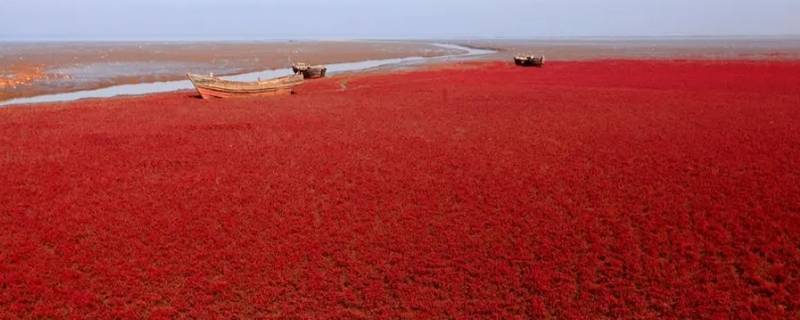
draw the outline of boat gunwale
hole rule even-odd
[[[291,75],[272,79],[253,82],[235,81],[222,79],[211,76],[207,76],[188,73],[187,76],[194,86],[217,91],[239,93],[254,93],[275,91],[290,88],[302,84],[303,80],[302,75]]]

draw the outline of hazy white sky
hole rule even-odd
[[[703,35],[800,35],[800,0],[524,0],[382,0],[220,0],[0,0],[0,39],[68,38],[153,39],[196,38],[218,39],[323,38],[369,38],[496,37],[516,38],[566,36],[680,36]]]

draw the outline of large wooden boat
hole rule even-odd
[[[302,73],[305,79],[312,79],[325,77],[327,69],[324,65],[312,65],[304,63],[296,63],[292,65],[292,69],[295,74]]]
[[[207,76],[192,74],[186,74],[202,98],[206,99],[213,98],[224,98],[254,96],[269,96],[291,94],[294,87],[303,83],[303,76],[298,74],[267,80],[263,80],[251,82],[245,82],[226,80],[215,77],[212,75]]]
[[[543,67],[545,58],[544,56],[526,55],[520,55],[514,57],[515,64],[519,66]]]

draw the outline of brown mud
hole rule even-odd
[[[114,85],[183,79],[187,72],[202,73],[214,73],[220,75],[244,73],[289,66],[293,62],[324,63],[324,64],[416,56],[429,57],[458,53],[452,50],[421,42],[371,41],[311,41],[305,42],[283,41],[279,42],[111,42],[95,43],[83,42],[19,43],[5,43],[0,49],[0,100],[46,94],[95,89]]]

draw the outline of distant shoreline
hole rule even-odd
[[[168,37],[111,37],[29,36],[25,37],[0,35],[0,42],[5,43],[12,42],[28,43],[51,42],[75,42],[79,43],[92,42],[173,42],[178,43],[191,42],[242,42],[269,43],[314,41],[343,41],[347,42],[358,41],[384,41],[388,42],[401,41],[423,42],[438,41],[476,41],[494,40],[527,41],[579,41],[594,40],[617,41],[637,41],[641,40],[656,41],[697,40],[800,40],[800,34],[777,34],[773,35],[690,35],[636,36],[547,36],[525,37],[505,37],[501,36],[493,37],[434,37],[343,37],[276,37],[272,38],[266,37],[201,37],[182,36]]]

